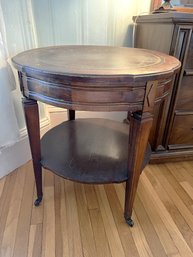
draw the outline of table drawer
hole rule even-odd
[[[172,129],[170,134],[169,143],[169,148],[175,148],[170,145],[180,145],[175,147],[176,148],[182,148],[182,145],[186,145],[185,148],[193,147],[193,112],[187,113],[189,112],[176,112],[175,115],[173,124]]]

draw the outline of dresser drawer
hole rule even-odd
[[[180,148],[184,147],[182,146],[183,144],[185,149],[186,148],[193,147],[193,112],[190,113],[186,112],[176,112],[174,118],[174,120],[172,128],[170,135],[169,142],[169,149],[174,148]],[[172,145],[177,145],[174,147],[170,145]]]
[[[186,59],[185,68],[186,69],[192,69],[193,71],[193,33],[191,33],[191,39],[190,37],[189,47]]]
[[[185,75],[187,76],[183,76],[181,83],[180,90],[179,88],[178,98],[177,102],[176,109],[191,110],[193,110],[193,76]]]

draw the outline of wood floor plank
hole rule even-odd
[[[193,199],[193,187],[188,183],[190,182],[185,181],[180,183],[181,185],[190,197]]]
[[[142,179],[144,175],[145,174],[142,174],[139,182],[138,191],[139,196],[142,203],[144,204],[145,208],[146,211],[152,223],[154,228],[165,251],[168,256],[173,254],[177,254],[178,252],[178,250],[173,241],[165,225],[160,216],[159,210],[156,205],[152,199],[152,194],[156,194],[157,193],[152,190],[149,193],[148,190],[147,190]]]
[[[80,227],[81,236],[83,251],[84,256],[89,257],[91,257],[95,255],[96,251],[96,247],[95,243],[94,236],[91,223],[89,212],[88,210],[86,197],[84,189],[84,185],[79,183],[75,183],[75,189],[76,197],[78,212]]]
[[[29,163],[25,165],[25,169],[23,166],[23,172],[27,173],[26,174],[25,182],[23,191],[23,195],[20,210],[18,221],[16,236],[16,238],[14,248],[14,252],[13,257],[25,257],[27,254],[29,235],[31,216],[32,206],[33,192],[34,186],[33,173],[32,168],[30,163]]]
[[[42,224],[38,224],[36,225],[31,225],[30,228],[29,238],[28,251],[27,257],[41,257],[42,255],[42,232],[43,234]]]
[[[189,182],[192,187],[193,185],[193,173],[192,175],[193,171],[192,173],[193,167],[193,163],[191,162],[182,162],[182,165],[185,171],[183,172],[185,179],[185,180]]]
[[[83,257],[83,253],[81,237],[79,221],[78,217],[78,213],[77,206],[76,197],[74,189],[74,183],[66,180],[65,183],[66,204],[67,214],[67,225],[68,237],[69,257],[80,256],[78,257]]]
[[[141,226],[140,231],[143,232],[147,242],[146,241],[145,245],[150,245],[146,247],[151,247],[151,251],[153,255],[157,257],[161,256],[165,257],[167,255],[166,254],[162,245],[152,224],[149,219],[147,214],[141,203],[141,202],[139,198],[137,194],[134,204],[134,210],[138,209],[137,210],[137,213],[136,211],[135,216],[137,216],[141,219],[138,219],[138,226]],[[124,200],[125,184],[119,184],[115,186],[115,187],[117,194],[117,195],[122,206],[122,210],[124,207]],[[142,254],[146,251],[144,250],[142,251],[139,247],[139,253]],[[134,233],[133,235],[134,236],[136,241],[137,235],[136,237]],[[135,217],[134,219],[134,224],[135,222]],[[148,254],[147,251],[146,254]],[[157,237],[157,241],[156,239]]]
[[[90,184],[85,184],[84,187],[85,188],[85,192],[87,200],[87,205],[89,210],[98,209],[99,209],[99,207],[96,195],[94,188],[94,186]]]
[[[185,181],[184,182],[180,182],[180,184],[189,196],[193,199],[193,186],[190,185],[189,182]],[[191,205],[190,204],[189,209],[192,210],[192,214],[193,212],[193,205]]]
[[[104,186],[102,185],[97,185],[99,186],[95,186],[97,197],[99,204],[102,217],[108,241],[112,257],[117,257],[117,256],[121,257],[125,257],[125,256],[122,244],[121,243],[116,225],[112,214],[111,211],[105,191]]]
[[[135,213],[135,211],[133,211],[133,214],[132,214],[135,221],[135,225],[132,229],[131,231],[134,239],[135,244],[138,250],[140,257],[153,257],[153,255],[145,237],[145,236],[139,222],[137,217]]]
[[[26,174],[23,169],[21,169],[14,172],[17,172],[15,181],[14,186],[11,190],[13,191],[10,201],[9,209],[7,215],[6,224],[3,236],[0,252],[0,256],[3,257],[8,257],[13,256],[14,250],[14,246],[16,238],[16,234],[18,223],[19,215],[23,193],[24,185]]]
[[[132,229],[131,227],[131,232],[134,244],[138,252],[138,255],[141,257],[153,256],[153,255],[149,246],[147,242],[144,234],[141,227],[137,217],[133,210],[133,217],[135,221],[135,225]],[[125,193],[125,184],[117,184],[119,185],[115,185],[117,195],[120,203],[122,207],[122,213],[124,209]],[[129,250],[130,249],[127,249],[127,253]],[[134,228],[136,229],[133,229]]]
[[[176,169],[177,165],[176,163],[171,163],[170,165],[166,164],[162,165],[159,165],[159,167],[169,183],[173,186],[172,187],[176,192],[182,200],[183,202],[187,207],[191,211],[190,205],[191,207],[193,205],[193,201],[191,198],[181,186],[180,183],[181,181],[185,181],[187,177],[190,180],[188,177],[188,174],[186,169],[183,165],[183,163],[179,164],[182,169],[178,168],[179,169]],[[180,177],[184,176],[183,177],[183,179],[179,179],[179,174],[181,173]]]
[[[63,257],[63,243],[62,226],[61,207],[62,190],[61,183],[61,178],[57,176],[55,176],[54,179],[54,194],[55,218],[55,253],[56,257]]]
[[[14,191],[9,189],[14,188],[14,186],[16,179],[17,175],[17,171],[15,171],[6,177],[5,185],[4,183],[4,185],[2,194],[0,200],[0,250],[1,248],[4,231],[6,227],[6,222],[8,215],[8,213],[10,206],[11,199],[13,192]]]
[[[178,253],[179,254],[175,254],[167,257],[184,257],[182,256]]]
[[[35,246],[35,241],[36,227],[38,226],[34,225],[32,225],[30,226],[29,239],[28,249],[28,253],[27,257],[33,257],[33,250]]]
[[[175,205],[178,209],[181,214],[184,218],[191,229],[193,232],[193,216],[190,209],[188,207],[181,198],[181,192],[185,192],[183,188],[179,185],[178,189],[177,187],[177,183],[173,177],[163,168],[161,169],[159,165],[155,165],[154,168],[156,171],[156,175],[159,179],[160,183],[164,185],[164,188],[165,190],[170,196]],[[175,189],[176,187],[177,189],[177,191]],[[175,183],[175,187],[174,185]]]
[[[134,209],[135,211],[135,215],[137,216],[138,220],[139,223],[142,229],[148,244],[150,248],[153,255],[153,256],[160,257],[167,257],[163,247],[156,232],[150,219],[146,212],[145,208],[140,199],[137,194],[136,196]]]
[[[147,167],[146,169],[146,173],[147,177],[151,183],[154,189],[157,193],[158,194],[160,199],[166,208],[168,212],[172,218],[179,230],[181,234],[182,234],[191,250],[193,251],[193,233],[191,229],[188,225],[186,220],[182,214],[180,212],[174,203],[176,201],[173,201],[169,194],[165,190],[165,184],[162,184],[155,176],[154,178],[154,173],[157,173],[157,170],[155,170],[151,169]]]
[[[42,256],[42,240],[43,234],[42,236],[43,231],[43,227],[42,224],[37,224],[36,227],[35,239],[34,242],[33,253],[32,257],[37,257]]]
[[[89,185],[77,184],[63,179],[54,175],[50,172],[44,171],[45,175],[43,192],[45,196],[42,203],[37,209],[32,205],[35,197],[34,180],[31,161],[0,181],[0,257],[107,257],[193,257],[193,232],[191,228],[193,213],[193,163],[185,162],[174,164],[150,165],[141,176],[137,194],[134,205],[133,217],[135,224],[133,228],[128,227],[124,220],[123,213],[125,190],[123,184],[107,185]]]
[[[167,210],[163,204],[147,178],[145,174],[144,173],[142,177],[141,175],[141,180],[145,188],[149,193],[149,197],[151,197],[153,203],[156,207],[164,224],[167,229],[168,232],[179,252],[182,256],[188,256],[192,257],[192,253],[190,248],[175,224],[171,217],[167,211]],[[179,253],[174,253],[177,254]]]
[[[105,231],[103,222],[101,214],[99,209],[93,209],[89,210],[90,217],[93,231],[96,247],[96,254],[93,256],[102,257],[110,257],[112,256],[110,250],[107,238]]]
[[[54,197],[54,175],[49,172],[46,172],[45,177],[44,197],[43,205],[44,210],[43,225],[43,233],[42,252],[42,257],[55,257],[55,216]]]
[[[86,198],[92,227],[96,247],[97,257],[111,257],[111,254],[107,238],[105,231],[104,225],[101,214],[95,191],[93,185],[84,185]]]
[[[63,179],[61,177],[55,176],[54,179],[55,179],[54,184],[55,182],[54,192],[55,212],[55,253],[56,257],[70,256],[69,255],[68,234],[67,215],[66,199],[65,192],[65,183]]]
[[[5,183],[6,180],[6,176],[0,179],[0,200],[1,198],[1,197]]]
[[[132,236],[132,230],[125,221],[123,213],[124,204],[125,190],[124,190],[120,192],[121,196],[121,201],[119,201],[119,199],[116,192],[117,192],[120,187],[120,185],[113,185],[109,184],[111,185],[105,185],[105,189],[108,199],[111,209],[117,228],[121,242],[123,246],[124,252],[126,257],[131,257],[129,256],[135,257],[139,257],[139,254]],[[130,242],[130,244],[127,243]],[[116,188],[117,190],[114,189]]]
[[[167,168],[176,179],[179,182],[181,182],[185,180],[184,173],[185,171],[186,173],[186,169],[183,167],[182,162],[178,163],[179,162],[171,162],[173,163],[168,163],[162,164],[162,166],[166,166]]]
[[[69,240],[68,236],[69,236],[68,230],[69,222],[68,224],[67,213],[67,206],[66,199],[65,186],[65,182],[61,177],[60,180],[61,189],[61,193],[60,206],[61,204],[60,213],[61,213],[60,216],[61,218],[60,223],[61,221],[62,238],[60,239],[62,243],[63,247],[62,253],[63,251],[63,256],[70,256],[70,251],[68,242]],[[54,232],[57,233],[57,231]],[[80,255],[81,257],[81,254]]]

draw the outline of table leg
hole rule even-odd
[[[36,185],[37,193],[37,198],[35,202],[34,203],[35,206],[38,206],[42,200],[43,195],[42,190],[42,173],[41,160],[40,139],[40,130],[39,119],[38,106],[37,101],[25,98],[21,100],[23,101],[22,102],[25,116],[28,134],[29,138],[32,157],[34,172]]]
[[[75,120],[75,110],[67,110],[68,118],[68,120]]]
[[[142,164],[148,141],[148,139],[150,131],[152,124],[152,115],[149,113],[145,113],[141,114],[136,112],[131,115],[130,122],[129,146],[129,156],[128,167],[129,177],[126,183],[125,202],[125,206],[124,215],[126,222],[130,225],[128,226],[133,226],[134,224],[132,219],[131,218],[134,200],[136,192],[139,179],[141,172]]]

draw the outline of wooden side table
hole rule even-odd
[[[125,205],[124,215],[127,223],[133,227],[133,222],[131,218],[134,199],[140,174],[142,170],[148,162],[151,153],[148,143],[149,132],[152,124],[154,102],[168,96],[175,72],[179,69],[180,63],[176,58],[154,51],[147,50],[105,46],[56,46],[29,50],[19,54],[13,58],[13,63],[18,71],[21,89],[24,96],[23,103],[31,149],[38,197],[34,204],[38,206],[42,199],[42,166],[67,179],[85,183],[117,183],[126,181]],[[68,109],[69,120],[47,132],[40,141],[40,132],[37,100],[46,103]],[[130,115],[130,126],[113,121],[102,119],[83,119],[75,120],[75,110],[92,111],[127,111]]]

